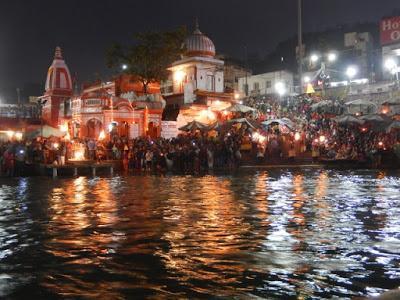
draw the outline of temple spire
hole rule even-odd
[[[62,52],[60,47],[58,45],[55,50],[55,53],[54,58],[57,59],[63,59],[62,56]]]
[[[197,16],[195,19],[195,28],[194,33],[201,33],[200,29],[199,28],[199,24]]]

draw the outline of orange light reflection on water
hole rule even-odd
[[[80,280],[78,274],[91,273],[90,268],[96,265],[100,267],[104,260],[108,260],[118,247],[123,234],[114,232],[112,227],[118,219],[116,212],[116,202],[111,193],[108,181],[103,180],[91,182],[87,177],[79,177],[72,181],[68,181],[62,186],[54,188],[49,198],[49,214],[50,218],[47,228],[47,232],[50,237],[44,245],[47,253],[63,261],[65,266],[65,275],[58,270],[56,274],[48,274],[41,284],[52,291],[65,296],[80,294],[88,298],[99,297],[105,299],[122,299],[118,292],[112,291],[112,285],[100,282],[94,283]],[[111,228],[102,232],[101,228]]]

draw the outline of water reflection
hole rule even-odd
[[[101,299],[149,298],[254,297],[295,299],[311,297],[318,298],[348,298],[377,293],[400,285],[400,218],[399,179],[398,174],[368,171],[351,171],[343,172],[324,170],[285,171],[273,170],[267,172],[243,172],[228,176],[206,176],[85,178],[51,180],[46,178],[8,179],[0,183],[0,297],[21,298],[50,298],[55,297]]]
[[[108,284],[103,284],[82,279],[83,274],[89,276],[96,268],[100,268],[104,261],[109,260],[119,247],[119,242],[124,236],[113,228],[117,221],[117,202],[110,190],[109,181],[97,179],[88,179],[84,177],[80,177],[66,182],[60,186],[54,187],[48,198],[49,205],[48,210],[50,219],[45,229],[48,237],[44,242],[43,246],[49,258],[65,266],[62,270],[56,269],[49,271],[43,279],[41,285],[55,293],[70,296],[81,294],[91,298],[100,295],[107,298],[117,295]]]

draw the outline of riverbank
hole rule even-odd
[[[102,176],[113,176],[115,173],[120,174],[145,175],[146,174],[165,174],[167,173],[180,175],[181,174],[205,174],[215,172],[232,172],[238,169],[305,169],[338,169],[342,170],[363,169],[400,169],[400,165],[396,162],[387,162],[377,165],[372,162],[361,162],[345,160],[321,160],[313,162],[307,159],[301,160],[281,160],[260,162],[252,161],[245,161],[238,166],[230,167],[214,168],[210,170],[201,170],[198,172],[193,171],[183,172],[173,169],[169,170],[165,169],[139,170],[135,169],[124,170],[123,164],[120,160],[102,161],[103,162],[89,161],[69,162],[64,165],[46,164],[26,164],[21,174],[16,173],[15,177],[46,176],[51,177]],[[1,174],[0,178],[9,177]]]

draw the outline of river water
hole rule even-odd
[[[53,179],[44,177],[0,179],[0,298],[20,299],[73,298],[88,299],[165,298],[246,298],[291,299],[351,298],[355,296],[375,295],[385,290],[400,287],[400,172],[346,171],[305,169],[301,170],[247,170],[228,175],[202,176],[143,176],[91,178],[87,177]]]

